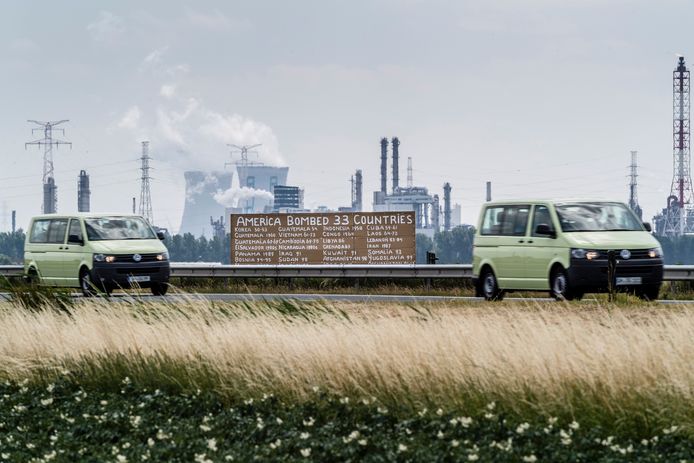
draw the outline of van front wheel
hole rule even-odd
[[[566,300],[580,299],[582,295],[571,290],[567,274],[563,268],[558,268],[552,272],[550,279],[550,296],[559,301]]]
[[[168,288],[168,283],[154,283],[151,287],[151,291],[154,296],[162,296],[166,295]]]
[[[503,299],[503,293],[499,288],[497,280],[493,272],[490,268],[486,268],[481,274],[479,283],[480,287],[480,294],[485,300],[490,301],[500,300]]]
[[[90,271],[84,267],[80,272],[79,278],[81,291],[84,297],[90,297],[95,295],[96,293],[94,285],[92,281]]]

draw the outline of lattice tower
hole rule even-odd
[[[139,207],[139,214],[143,216],[149,223],[153,225],[153,216],[151,196],[151,183],[150,168],[149,141],[142,141],[141,169],[141,189]]]

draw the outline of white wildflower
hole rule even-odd
[[[108,404],[108,401],[104,400],[101,400],[100,403],[100,405],[104,406]]]
[[[377,407],[377,412],[381,414],[386,414],[388,413],[388,409],[385,407],[379,407],[381,406]]]
[[[495,409],[496,405],[496,404],[493,400],[492,402],[488,403],[486,407],[489,411],[493,411]]]
[[[300,452],[303,457],[309,457],[311,454],[311,448],[303,448],[305,449],[301,449]]]
[[[516,429],[516,433],[519,434],[524,434],[525,431],[530,427],[529,423],[525,422],[523,423],[521,423]]]
[[[443,439],[444,438],[444,434],[440,429],[437,434],[437,438],[439,439]]]
[[[281,446],[281,442],[282,443],[280,439],[278,439],[274,442],[269,444],[270,448],[275,449]]]
[[[54,389],[55,387],[56,386],[52,383],[48,385],[46,389],[47,391],[47,392],[51,393]]]
[[[677,426],[674,425],[669,428],[663,429],[663,434],[667,435],[670,434],[674,433],[678,430],[678,426]]]
[[[204,454],[195,454],[195,456],[194,458],[196,463],[213,463],[212,460],[206,458],[206,454],[202,453]]]
[[[436,412],[436,413],[438,416],[442,416],[444,412],[443,411],[441,408],[438,408]]]
[[[476,454],[470,454],[467,456],[467,460],[470,461],[477,461],[479,458],[480,457]]]
[[[310,418],[307,420],[303,420],[303,425],[306,426],[310,427],[314,425],[315,421],[316,420],[312,417],[308,417]]]
[[[127,462],[127,457],[121,454],[118,454],[116,457],[117,461],[121,463],[123,463]]]
[[[157,439],[162,440],[164,440],[170,438],[170,434],[165,433],[163,430],[159,429],[156,435]]]
[[[549,425],[553,425],[557,423],[558,419],[557,417],[549,417],[548,420]]]
[[[342,404],[348,404],[349,402],[349,397],[343,397],[339,399],[339,402]]]
[[[299,439],[305,440],[309,438],[310,437],[310,433],[306,432],[302,432],[299,437],[301,438]]]
[[[358,444],[362,446],[366,446],[367,444],[367,439],[360,439],[359,441],[358,439]]]
[[[533,454],[525,456],[522,457],[523,461],[527,463],[533,463],[537,461],[537,457]]]
[[[212,439],[207,440],[207,448],[213,451],[216,451],[217,449],[217,442],[215,438],[210,438]]]
[[[573,430],[578,430],[580,426],[578,422],[574,420],[569,425],[569,427]]]
[[[313,386],[312,389],[314,393],[317,393],[319,391],[319,387],[317,386]],[[309,455],[310,453],[310,448],[309,450]]]
[[[492,413],[488,412],[486,412],[484,416],[487,419],[492,419],[496,416]]]
[[[404,452],[408,450],[408,447],[405,445],[401,443],[398,446],[398,451],[399,453]]]
[[[131,381],[129,377],[127,376],[122,380],[122,384],[127,385],[131,384]]]
[[[40,401],[43,406],[45,406],[49,405],[53,403],[53,398],[48,398],[46,399],[41,399],[41,401]]]
[[[130,419],[131,426],[132,426],[136,428],[138,427],[141,421],[141,417],[139,416],[131,416]]]
[[[454,439],[451,442],[451,446],[454,447],[458,447],[460,443],[458,440]]]
[[[155,441],[150,437],[149,439],[148,437],[147,444],[149,447],[153,447],[155,445]]]
[[[210,426],[203,424],[198,427],[204,432],[207,432],[211,430],[212,428]]]
[[[429,409],[425,408],[418,412],[418,416],[421,417],[425,416],[427,414],[428,410]]]
[[[276,417],[276,423],[280,425],[283,424],[283,420],[282,419],[278,417],[277,419]]]

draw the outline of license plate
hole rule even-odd
[[[132,283],[133,282],[149,282],[150,280],[150,276],[129,276],[128,278],[128,282]]]
[[[642,284],[642,277],[617,277],[616,280],[616,285],[638,285]]]

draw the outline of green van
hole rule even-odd
[[[623,203],[602,201],[524,201],[487,202],[481,210],[473,248],[473,278],[477,295],[488,300],[500,300],[506,291],[528,290],[533,291],[549,291],[551,296],[560,300],[580,299],[586,292],[604,292],[610,290],[610,278],[616,290],[632,292],[645,299],[653,300],[657,298],[663,275],[663,263],[662,250],[658,242],[650,233],[651,225],[644,223]]]
[[[168,252],[162,241],[164,237],[163,233],[155,231],[142,216],[130,214],[102,214],[80,213],[65,215],[44,215],[32,217],[26,238],[24,252],[24,270],[27,280],[50,286],[79,287],[85,296],[93,295],[96,289],[108,293],[117,288],[127,288],[135,286],[150,288],[153,295],[163,295],[167,292],[170,269]]]

